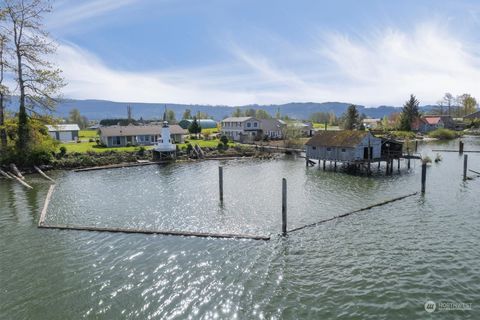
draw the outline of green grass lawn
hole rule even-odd
[[[109,148],[101,147],[97,146],[96,142],[82,142],[80,143],[60,143],[59,148],[63,146],[67,149],[67,153],[85,153],[89,151],[94,152],[98,152],[98,153],[110,151],[129,151],[131,152],[136,151],[140,148],[139,146],[125,147],[115,147]],[[153,146],[145,146],[145,149],[149,149],[153,148]]]
[[[198,140],[186,139],[188,140],[187,142],[193,145],[196,144],[203,148],[204,147],[211,147],[216,148],[218,145],[220,141],[219,139],[205,140],[200,139]],[[178,144],[179,148],[186,147],[187,143],[181,143],[183,144]],[[229,146],[233,146],[236,144],[231,142],[230,141]]]
[[[79,134],[79,138],[82,139],[94,139],[98,137],[97,130],[80,130]]]

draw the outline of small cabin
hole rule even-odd
[[[357,131],[343,130],[341,131],[318,131],[306,144],[306,157],[310,159],[350,162],[369,160],[380,160],[382,149],[382,139],[374,136],[368,131]]]

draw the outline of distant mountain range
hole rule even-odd
[[[183,113],[186,109],[190,109],[193,115],[199,111],[207,114],[211,116],[216,120],[220,120],[231,115],[235,108],[230,106],[192,105],[164,103],[146,103],[124,102],[117,102],[102,100],[74,100],[70,99],[61,101],[57,106],[54,115],[62,117],[67,117],[71,109],[77,108],[83,116],[85,116],[90,120],[99,120],[107,118],[127,118],[127,105],[132,106],[132,113],[134,118],[138,119],[141,117],[145,119],[160,119],[163,115],[165,106],[175,112],[177,119],[181,119]],[[290,103],[277,105],[248,105],[239,107],[242,111],[250,108],[257,109],[263,109],[273,116],[279,110],[282,116],[288,115],[291,118],[307,120],[313,112],[334,112],[337,116],[341,116],[346,110],[351,103],[336,102],[327,102],[319,103],[311,102],[299,103],[294,102]],[[372,118],[382,118],[396,112],[400,112],[402,107],[384,106],[374,107],[368,108],[357,104],[358,112]],[[426,113],[432,110],[432,106],[421,106],[421,111]],[[18,103],[14,96],[11,100],[11,109],[15,109]]]

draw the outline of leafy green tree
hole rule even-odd
[[[7,146],[7,132],[5,126],[5,101],[9,94],[8,87],[4,83],[4,77],[6,65],[5,53],[6,47],[6,43],[7,39],[6,35],[0,34],[0,150],[6,150]],[[3,15],[0,11],[0,19],[3,19]]]
[[[237,107],[233,113],[232,112],[232,117],[242,117],[244,115],[240,108]]]
[[[202,130],[202,129],[198,122],[196,117],[194,116],[193,120],[189,127],[188,128],[189,133],[194,134],[198,137],[198,134],[200,134]]]
[[[458,116],[464,116],[472,113],[476,111],[477,109],[478,104],[475,98],[470,95],[465,93],[457,98],[457,100],[460,104],[462,110],[459,112]]]
[[[175,124],[177,122],[176,119],[175,113],[174,111],[169,109],[168,111],[167,109],[166,116],[166,120],[171,124]]]
[[[248,117],[254,117],[256,113],[256,110],[251,108],[247,109],[245,112],[245,116]]]
[[[255,118],[260,119],[269,119],[271,118],[270,114],[266,111],[261,109],[257,109],[259,110],[256,110],[255,114]]]
[[[345,130],[351,130],[355,129],[358,125],[359,119],[359,114],[357,109],[355,105],[350,105],[347,110],[343,117],[344,117],[344,123],[343,125]]]
[[[400,130],[405,131],[411,131],[411,125],[414,120],[419,117],[420,117],[419,106],[419,102],[413,94],[411,94],[410,99],[404,104],[401,115],[400,120]]]
[[[51,11],[51,4],[45,0],[31,0],[27,1],[9,0],[3,0],[3,7],[6,14],[5,29],[11,37],[13,62],[19,97],[18,128],[17,148],[23,152],[28,151],[29,143],[32,138],[27,110],[33,111],[38,108],[52,111],[56,102],[55,96],[60,88],[64,86],[64,82],[61,76],[61,71],[53,66],[46,58],[55,52],[56,48],[49,39],[48,34],[42,24],[43,15]]]
[[[77,124],[80,128],[81,129],[85,129],[87,126],[88,128],[88,120],[86,117],[82,116],[81,115],[78,109],[74,108],[75,109],[71,109],[69,113],[68,122]]]
[[[192,119],[191,111],[190,109],[186,109],[183,114],[182,117],[182,119]]]

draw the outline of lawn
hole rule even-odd
[[[109,151],[129,151],[131,152],[136,151],[140,148],[138,146],[128,147],[115,147],[111,148],[101,147],[97,146],[96,142],[87,142],[75,143],[61,143],[58,147],[64,146],[67,150],[68,153],[85,153],[89,151],[93,152],[97,152],[99,153]],[[145,149],[149,149],[153,148],[153,146],[145,146]]]
[[[196,144],[203,148],[206,147],[211,147],[216,148],[220,142],[220,140],[219,139],[205,140],[200,139],[198,140],[187,139],[187,141],[186,143],[178,144],[179,148],[186,147],[187,143],[189,143],[193,145]],[[234,146],[235,144],[230,142],[229,145],[230,146]]]
[[[79,134],[79,138],[82,139],[94,139],[98,137],[98,135],[97,130],[80,130]]]

